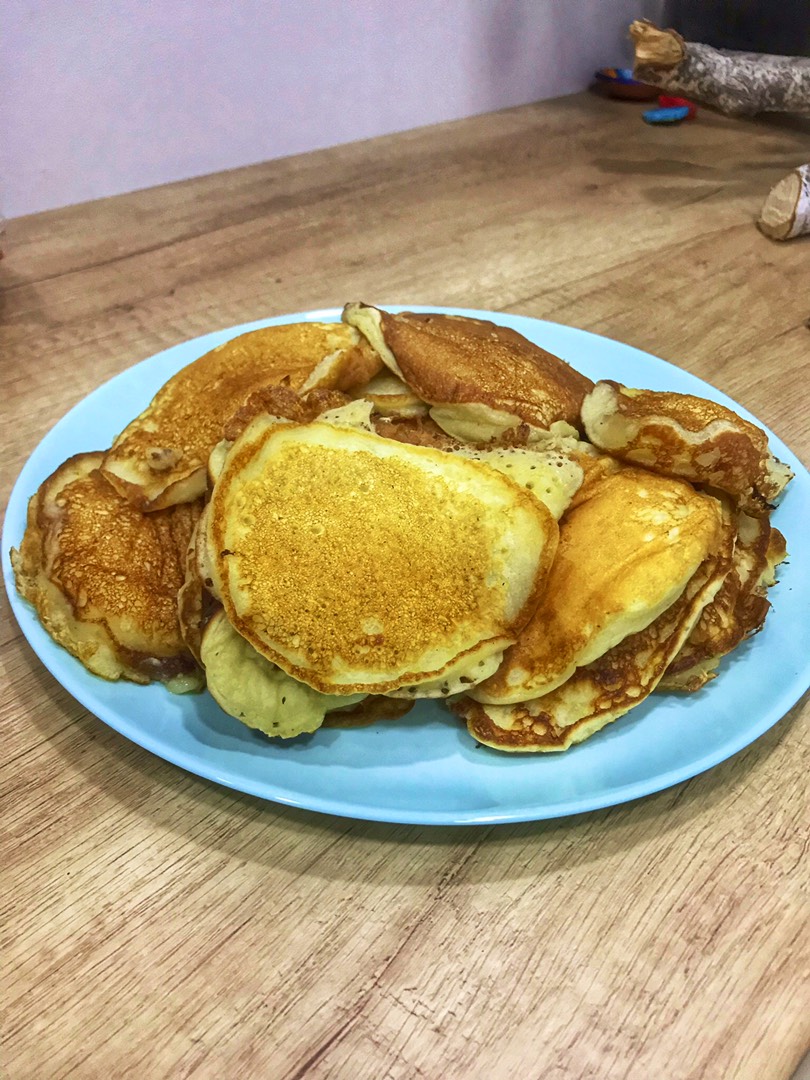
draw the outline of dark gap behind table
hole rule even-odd
[[[810,0],[708,0],[664,0],[662,26],[675,28],[687,41],[699,42],[718,48],[792,56],[810,56]]]

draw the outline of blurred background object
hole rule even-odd
[[[806,0],[688,0],[665,0],[659,25],[675,28],[688,41],[700,42],[718,48],[795,56],[810,56],[810,6]]]
[[[673,28],[659,28],[649,20],[634,20],[628,29],[635,48],[635,62],[633,72],[636,77],[675,93],[684,94],[732,116],[743,116],[771,112],[810,115],[810,58],[716,48],[703,42],[687,41]]]

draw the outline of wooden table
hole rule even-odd
[[[633,804],[556,821],[498,827],[428,828],[363,823],[278,807],[195,778],[130,744],[86,712],[47,674],[24,641],[2,598],[2,941],[3,1063],[9,1080],[79,1078],[479,1078],[730,1078],[787,1079],[808,1045],[807,701],[744,752],[705,775]],[[641,122],[641,106],[582,95],[207,177],[10,222],[2,271],[4,316],[0,381],[3,503],[25,458],[58,418],[102,381],[163,347],[214,329],[269,315],[360,300],[481,307],[538,316],[603,333],[667,358],[723,388],[810,460],[807,380],[810,355],[810,239],[779,245],[760,236],[753,223],[771,184],[810,155],[810,129],[797,120],[739,122],[702,110],[696,123],[654,129]]]

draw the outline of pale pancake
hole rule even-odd
[[[317,323],[295,323],[264,328],[240,335],[186,366],[161,388],[145,411],[132,421],[116,439],[104,460],[103,470],[110,483],[138,509],[149,511],[199,498],[205,490],[205,468],[210,451],[222,438],[225,423],[255,389],[282,384],[296,390],[309,380],[321,388],[348,389],[365,383],[382,367],[379,358],[357,331],[343,324]],[[317,378],[310,378],[316,368],[319,372]]]
[[[371,401],[377,414],[381,416],[397,418],[408,418],[426,416],[428,412],[428,406],[398,377],[387,369],[374,376],[366,385],[356,390],[356,395]]]
[[[446,699],[453,695],[464,692],[473,685],[491,676],[499,667],[503,657],[503,652],[499,651],[478,662],[475,671],[471,673],[469,658],[465,654],[457,664],[448,666],[438,679],[401,687],[387,692],[389,697],[408,700],[414,700],[423,698],[434,699]]]
[[[223,611],[219,611],[209,621],[202,635],[201,656],[205,671],[208,690],[223,710],[249,727],[262,731],[267,735],[286,739],[317,730],[323,723],[327,710],[356,705],[363,700],[363,695],[337,697],[323,694],[292,678],[269,661],[240,636],[229,622]]]
[[[313,732],[320,727],[351,728],[403,717],[412,707],[413,703],[375,695],[330,696],[321,694],[287,675],[260,654],[233,629],[221,609],[207,623],[201,639],[209,691],[223,710],[244,724],[269,736],[287,739]]]
[[[189,539],[201,509],[199,502],[148,515],[140,513],[115,491],[98,470],[104,453],[78,454],[64,463],[46,480],[29,502],[27,526],[19,551],[11,551],[18,592],[36,608],[41,623],[53,639],[83,663],[90,672],[110,680],[124,678],[140,683],[163,681],[176,691],[200,688],[202,681],[196,665],[180,634],[175,602],[184,578],[184,561]]]
[[[791,471],[770,452],[766,433],[724,406],[700,397],[669,392],[632,389],[611,381],[598,382],[582,404],[582,420],[588,437],[597,447],[625,461],[642,465],[654,471],[718,489],[732,496],[741,510],[753,515],[765,516],[792,476]]]
[[[557,357],[510,329],[484,320],[450,315],[405,313],[393,314],[363,303],[350,303],[344,308],[343,319],[363,333],[389,369],[407,385],[416,396],[431,405],[431,414],[441,428],[456,437],[483,442],[522,422],[545,429],[560,420],[578,426],[581,402],[593,383]]]
[[[548,693],[568,680],[579,666],[586,666],[630,635],[643,630],[675,602],[706,557],[717,549],[726,530],[722,505],[683,482],[629,467],[593,476],[586,495],[561,520],[559,546],[540,604],[514,646],[507,650],[500,670],[469,693],[479,701],[496,704],[521,702]]]
[[[586,739],[611,722],[626,714],[649,696],[695,624],[702,610],[720,588],[730,565],[732,533],[729,529],[724,549],[704,561],[676,601],[643,630],[630,635],[592,663],[579,669],[563,684],[541,697],[512,705],[490,705],[464,699],[453,705],[454,710],[466,720],[470,734],[480,742],[497,749],[515,752],[538,752],[561,751]]]
[[[488,465],[436,450],[386,439],[357,424],[369,410],[368,402],[360,402],[302,425],[258,416],[228,452],[214,487],[207,517],[207,543],[214,585],[232,624],[255,648],[289,674],[324,693],[386,692],[464,674],[473,685],[488,660],[513,642],[535,608],[556,546],[558,527],[547,507]]]
[[[584,472],[578,460],[566,453],[555,448],[498,446],[466,447],[461,446],[452,451],[471,460],[480,461],[501,472],[545,504],[557,521],[561,518],[582,484]]]

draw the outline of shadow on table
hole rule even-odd
[[[692,161],[663,157],[654,161],[625,158],[604,158],[595,160],[593,164],[603,172],[658,178],[672,182],[665,185],[652,185],[640,189],[640,194],[650,202],[659,205],[671,203],[684,204],[701,201],[719,193],[738,196],[760,196],[764,200],[774,182],[801,164],[795,151],[791,154],[782,149],[778,161],[758,160],[726,166],[714,166]],[[695,186],[683,181],[698,181]]]
[[[38,723],[68,767],[81,774],[102,798],[122,805],[128,812],[203,847],[242,861],[321,879],[358,882],[358,844],[362,850],[362,881],[395,881],[403,885],[438,884],[448,870],[448,861],[464,864],[464,881],[469,883],[537,877],[607,859],[657,838],[662,846],[685,831],[696,818],[722,819],[724,805],[741,797],[795,724],[802,702],[752,745],[708,772],[654,795],[607,809],[546,821],[484,826],[433,826],[397,825],[340,818],[270,803],[220,786],[185,772],[131,743],[84,710],[74,721],[76,705],[43,668],[36,675],[53,707],[64,714],[70,736],[53,740],[53,717]],[[351,842],[352,854],[348,857],[343,838]]]
[[[766,142],[758,132],[756,141],[751,143],[751,157],[713,160],[704,147],[697,147],[672,140],[670,153],[663,151],[659,157],[651,158],[648,145],[627,144],[614,156],[605,156],[599,151],[592,161],[594,169],[607,175],[657,178],[668,183],[641,188],[640,194],[653,204],[687,204],[708,198],[717,193],[759,197],[763,200],[775,182],[807,160],[807,135],[810,131],[810,122],[807,118],[773,115],[746,121],[761,127],[771,137]],[[702,111],[697,123],[711,128],[715,113]],[[692,187],[684,181],[696,181],[697,185]],[[593,145],[601,152],[602,143]]]

